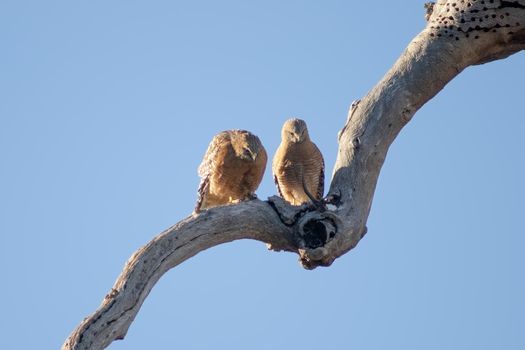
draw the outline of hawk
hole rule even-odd
[[[300,205],[306,202],[319,200],[323,197],[324,187],[324,160],[322,155],[318,148],[310,139],[305,121],[298,119],[290,119],[285,122],[282,128],[281,134],[282,140],[273,159],[272,168],[274,179],[278,189],[280,196],[293,205]]]
[[[255,198],[255,192],[261,181],[264,173],[267,161],[267,154],[262,144],[257,136],[245,130],[227,130],[216,135],[210,143],[198,170],[201,180],[198,190],[198,198],[195,209],[197,213],[204,209]]]

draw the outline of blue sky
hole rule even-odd
[[[313,139],[324,154],[329,182],[337,148],[336,137],[352,101],[363,96],[383,75],[424,24],[423,1],[407,1],[401,7],[390,1],[363,2],[331,1],[198,2],[160,1],[6,1],[0,4],[1,75],[0,84],[0,259],[3,269],[0,349],[57,349],[82,319],[97,308],[131,254],[161,231],[186,216],[193,208],[198,182],[197,167],[212,136],[225,129],[244,128],[258,134],[271,156],[277,147],[282,123],[291,116],[306,119]],[[525,230],[522,224],[525,193],[523,84],[524,54],[519,53],[505,60],[468,68],[417,113],[392,145],[380,177],[368,223],[369,231],[358,247],[328,267],[305,272],[294,254],[269,252],[261,242],[241,241],[209,249],[165,274],[149,296],[124,340],[113,343],[111,349],[177,348],[194,349],[339,349],[525,349]],[[276,193],[269,167],[257,194],[263,199]]]

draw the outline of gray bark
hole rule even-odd
[[[366,225],[378,177],[389,147],[400,131],[420,108],[466,67],[504,58],[525,48],[525,0],[513,1],[441,1],[427,7],[427,26],[412,41],[384,78],[361,100],[353,104],[346,122],[339,134],[339,149],[325,208],[312,206],[292,207],[276,196],[265,201],[257,200],[211,209],[198,214],[193,214],[160,234],[130,258],[110,292],[96,311],[81,322],[64,343],[62,349],[103,349],[116,339],[123,339],[149,292],[164,273],[201,251],[219,244],[239,239],[253,239],[268,243],[269,249],[296,252],[305,268],[328,266],[337,258],[354,248],[366,232]]]

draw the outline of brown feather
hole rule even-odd
[[[279,193],[284,199],[294,205],[299,205],[306,202],[318,200],[322,198],[324,191],[324,161],[321,153],[315,144],[310,140],[305,122],[299,119],[292,119],[285,122],[281,131],[282,139],[281,143],[278,148],[272,162],[272,169]]]
[[[210,143],[198,170],[201,180],[198,191],[199,192],[195,210],[197,212],[203,209],[256,198],[255,191],[262,180],[267,160],[267,154],[258,137],[245,130],[227,130],[216,135]]]

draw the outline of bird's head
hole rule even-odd
[[[305,121],[301,119],[294,118],[286,121],[283,126],[281,134],[282,136],[282,140],[294,143],[302,142],[309,139],[308,130]]]
[[[238,156],[242,159],[253,161],[256,160],[260,153],[264,152],[264,149],[258,137],[248,131],[240,130],[236,139],[232,140],[232,144],[235,151]]]

